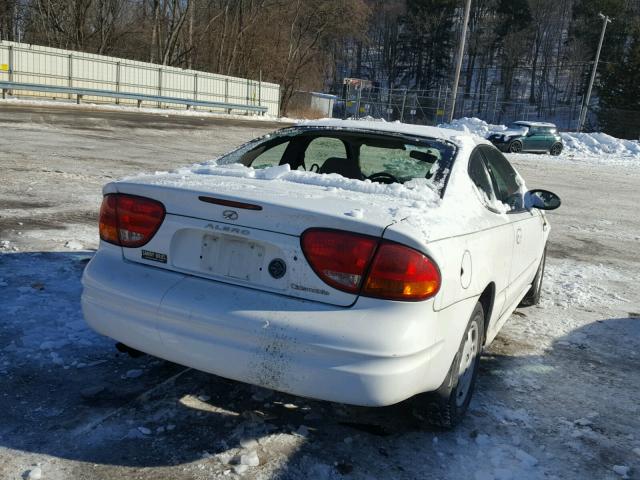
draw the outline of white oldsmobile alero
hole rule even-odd
[[[219,159],[172,172],[143,175],[107,184],[99,216],[100,247],[83,274],[82,306],[86,320],[96,331],[136,350],[220,376],[302,396],[363,406],[386,406],[414,397],[432,423],[449,428],[459,422],[469,403],[477,374],[480,354],[518,305],[532,305],[539,301],[549,226],[542,210],[558,208],[560,199],[546,190],[526,190],[524,182],[502,154],[487,141],[457,131],[397,123],[327,120],[302,123],[256,139]]]

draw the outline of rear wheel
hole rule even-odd
[[[544,270],[546,261],[546,246],[542,258],[535,276],[531,287],[527,293],[522,299],[518,307],[524,307],[533,306],[538,304],[540,300],[542,287],[542,282],[544,274]]]
[[[550,152],[550,154],[554,156],[559,156],[562,151],[563,147],[561,143],[556,143],[551,147]]]
[[[509,146],[509,152],[512,153],[520,153],[522,150],[522,142],[518,140],[514,140]]]
[[[415,398],[418,403],[417,407],[425,413],[424,420],[431,425],[447,429],[452,428],[461,421],[469,405],[475,385],[484,336],[484,313],[482,305],[478,302],[474,308],[457,352],[445,380],[438,390],[419,395]]]

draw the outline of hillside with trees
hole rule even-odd
[[[296,90],[320,90],[341,95],[343,78],[350,77],[370,80],[381,102],[400,89],[418,92],[415,98],[436,98],[440,109],[440,96],[450,88],[456,47],[460,34],[463,0],[0,0],[0,39],[58,47],[271,81],[281,84],[283,114]],[[459,92],[458,114],[499,115],[528,115],[535,117],[573,118],[583,99],[602,25],[599,11],[613,18],[605,37],[590,119],[590,128],[599,127],[617,135],[638,138],[640,123],[637,119],[640,108],[640,2],[636,0],[473,0]]]

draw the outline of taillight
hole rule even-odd
[[[147,244],[158,230],[164,219],[165,209],[162,203],[148,198],[124,194],[108,194],[104,196],[100,211],[99,228],[100,238],[107,242],[125,247],[135,248]]]
[[[407,246],[369,236],[334,230],[311,229],[304,232],[301,239],[302,249],[309,263],[317,275],[325,282],[336,289],[350,293],[359,293],[366,296],[394,300],[417,301],[432,297],[438,292],[441,282],[440,272],[436,264],[424,254]]]
[[[438,292],[441,280],[438,268],[428,257],[417,251],[401,244],[383,241],[377,252],[362,292],[363,295],[397,300],[423,300],[433,296]]]
[[[317,275],[334,288],[351,293],[357,293],[361,286],[363,277],[370,262],[378,242],[376,238],[347,232],[331,230],[320,230],[312,229],[304,232],[301,239],[302,249],[309,263]]]

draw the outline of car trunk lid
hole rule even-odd
[[[386,227],[396,221],[393,210],[375,202],[372,195],[316,185],[308,185],[282,181],[269,181],[241,178],[221,178],[219,182],[208,182],[196,185],[174,183],[124,181],[107,185],[105,193],[115,192],[152,198],[163,203],[167,212],[163,223],[153,238],[141,248],[123,248],[123,255],[128,260],[249,288],[343,306],[353,305],[357,295],[332,288],[318,277],[307,262],[300,245],[300,235],[309,228],[328,228],[381,237]]]

